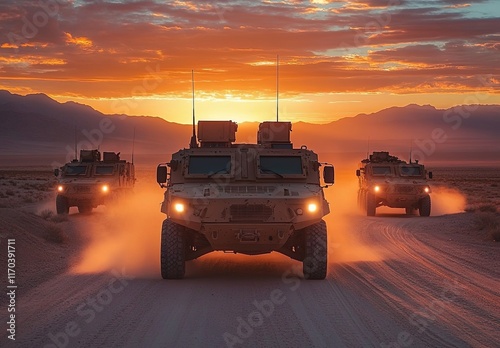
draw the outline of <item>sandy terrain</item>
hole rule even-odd
[[[54,217],[53,175],[42,168],[0,170],[0,264],[7,265],[5,251],[7,238],[16,238],[17,324],[15,345],[7,339],[5,328],[0,337],[0,346],[33,347],[317,347],[493,347],[499,344],[500,305],[498,244],[492,240],[500,228],[498,222],[500,170],[487,168],[462,169],[434,168],[433,217],[407,217],[397,210],[379,209],[376,217],[364,217],[356,209],[356,184],[353,170],[337,172],[337,184],[326,192],[333,211],[326,219],[329,230],[329,272],[325,281],[303,281],[300,263],[279,254],[251,256],[212,253],[188,264],[186,279],[179,281],[163,281],[159,275],[159,232],[163,215],[158,211],[162,195],[149,168],[138,171],[139,180],[134,198],[115,207],[99,207],[92,215],[80,215],[73,208],[67,218]],[[0,299],[2,318],[6,319],[8,299],[4,294]],[[7,277],[3,271],[2,285]]]

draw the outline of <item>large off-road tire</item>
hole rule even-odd
[[[63,196],[57,195],[56,200],[56,210],[57,214],[68,214],[69,212],[69,204],[67,198]]]
[[[327,229],[325,221],[322,220],[318,223],[310,226],[304,229],[305,246],[304,249],[303,271],[305,279],[316,280],[321,280],[325,278],[327,273]]]
[[[84,204],[86,205],[78,205],[78,209],[79,213],[84,214],[90,214],[92,212],[93,208],[92,206],[88,205]]]
[[[430,216],[431,210],[431,201],[430,196],[425,196],[427,197],[422,198],[419,203],[419,215],[425,217],[426,217]]]
[[[161,247],[161,274],[163,279],[182,279],[185,274],[186,248],[186,238],[183,227],[177,224],[168,219],[165,219],[162,224]]]
[[[376,201],[376,197],[370,192],[369,191],[366,195],[366,215],[369,216],[375,216],[376,212],[377,203]]]

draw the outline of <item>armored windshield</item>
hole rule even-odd
[[[96,166],[95,169],[95,174],[98,175],[113,175],[114,167],[115,166]]]
[[[419,166],[401,166],[400,169],[400,175],[403,176],[422,176],[422,168]]]
[[[372,172],[374,176],[380,175],[381,176],[391,175],[393,174],[391,166],[373,166],[372,168]]]
[[[259,169],[261,174],[270,174],[274,173],[280,175],[302,175],[302,161],[300,156],[260,156],[260,165]]]
[[[188,174],[199,174],[203,175],[222,174],[231,174],[231,156],[190,156],[189,159],[188,170]]]
[[[86,175],[88,166],[84,165],[78,165],[76,166],[66,166],[64,170],[64,174],[67,176],[84,176]]]

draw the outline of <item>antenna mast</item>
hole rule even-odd
[[[134,163],[134,158],[135,142],[136,129],[134,126],[133,133],[133,137],[132,152],[131,161],[133,165]]]
[[[412,164],[412,150],[413,140],[412,138],[410,145],[410,150],[409,163]]]
[[[276,120],[278,123],[279,119],[279,55],[277,55],[276,70]]]
[[[195,127],[195,101],[194,82],[194,70],[192,70],[192,135],[190,143],[190,148],[194,148],[198,147],[196,136]]]
[[[74,134],[75,150],[75,155],[74,159],[76,160],[78,159],[77,156],[77,129],[76,124],[75,122],[74,130]]]

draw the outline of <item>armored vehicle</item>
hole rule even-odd
[[[58,178],[56,205],[57,214],[68,214],[71,206],[77,206],[80,213],[89,213],[98,206],[107,204],[124,194],[131,192],[135,183],[135,171],[133,163],[128,162],[120,159],[120,153],[108,152],[103,152],[103,158],[101,161],[101,153],[97,150],[80,150],[80,160],[75,159],[71,162],[66,164],[59,169],[55,169],[54,173]]]
[[[408,163],[386,152],[375,152],[367,158],[361,161],[359,168],[356,172],[359,180],[358,203],[360,207],[366,211],[367,216],[375,216],[377,207],[386,206],[393,208],[404,208],[407,214],[413,214],[414,210],[418,210],[420,216],[429,216],[431,211],[431,199],[429,195],[431,191],[430,187],[427,182],[427,176],[432,179],[432,172],[427,172],[423,165],[419,164],[418,161]]]
[[[190,148],[181,150],[173,154],[170,162],[159,165],[157,169],[157,182],[166,189],[161,210],[167,216],[162,225],[161,242],[161,274],[164,279],[184,278],[186,262],[213,251],[233,252],[254,255],[277,251],[303,263],[303,272],[306,279],[324,279],[327,271],[327,228],[323,216],[329,213],[329,205],[325,198],[323,188],[334,183],[334,169],[332,165],[319,162],[316,154],[305,146],[294,148],[290,140],[291,122],[264,122],[259,125],[256,144],[234,144],[237,124],[231,121],[199,121],[198,126],[199,146],[194,130]],[[323,179],[320,178],[320,166],[323,170]]]

